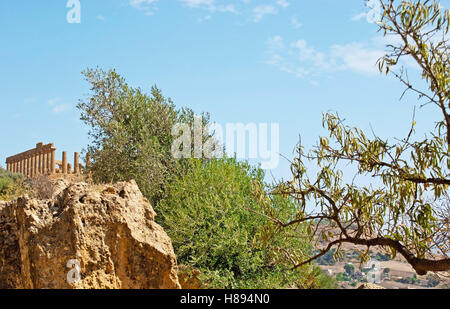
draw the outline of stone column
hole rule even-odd
[[[51,173],[51,150],[49,150],[47,154],[47,169],[49,176]]]
[[[55,154],[55,150],[53,150],[51,151],[50,166],[50,173],[53,174],[55,173],[56,161]]]
[[[43,174],[44,174],[44,160],[43,153],[41,152],[39,153],[40,165],[40,173]]]
[[[40,175],[40,162],[39,153],[37,152],[35,153],[36,165],[36,175]]]
[[[79,154],[80,153],[76,152],[74,154],[74,174],[78,174],[79,172]]]
[[[34,155],[35,159],[35,171],[36,175],[40,175],[41,174],[40,169],[40,163],[41,165],[40,157],[39,153],[36,151]]]
[[[63,151],[62,156],[62,172],[63,174],[67,174],[67,152]]]
[[[43,157],[43,174],[46,175],[47,173],[47,153],[44,151],[42,155]]]
[[[34,155],[31,155],[30,162],[31,166],[30,167],[30,176],[33,178],[35,176],[35,172],[34,165],[35,159]]]
[[[32,159],[31,159],[32,157],[30,156],[29,155],[27,161],[29,162],[27,163],[28,167],[28,178],[31,178],[32,176]]]
[[[25,178],[29,178],[29,166],[30,168],[29,159],[27,156],[25,159]]]
[[[38,158],[37,153],[34,153],[33,156],[34,165],[33,166],[33,172],[34,176],[37,176],[39,174],[38,169]]]
[[[45,166],[46,174],[50,174],[50,153],[48,150],[45,155]]]

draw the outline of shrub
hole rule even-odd
[[[179,263],[200,269],[202,281],[210,288],[266,288],[299,287],[307,288],[334,287],[333,283],[318,267],[306,266],[290,272],[283,262],[285,251],[277,250],[283,245],[295,248],[297,256],[304,256],[311,252],[310,244],[300,241],[294,237],[288,239],[272,232],[274,224],[263,215],[270,211],[276,212],[282,216],[289,217],[295,210],[294,204],[287,199],[277,198],[270,201],[271,208],[267,209],[266,204],[258,200],[255,193],[261,190],[264,175],[261,169],[251,167],[245,163],[240,163],[233,159],[219,159],[208,162],[194,161],[192,170],[169,185],[167,196],[157,207],[157,212],[161,214],[159,221],[171,237]],[[301,232],[302,227],[298,226],[297,233]],[[263,238],[270,239],[267,244]],[[270,199],[266,195],[264,200]]]
[[[81,118],[90,128],[89,135],[92,141],[87,150],[91,159],[89,172],[95,182],[103,183],[108,182],[135,180],[143,193],[155,205],[163,196],[167,184],[174,175],[179,175],[190,166],[185,165],[188,160],[175,160],[171,153],[173,140],[172,129],[176,123],[186,121],[189,125],[193,120],[193,112],[187,108],[177,112],[171,99],[165,98],[156,86],[152,87],[151,93],[147,94],[140,89],[129,86],[122,77],[113,70],[106,72],[99,69],[89,69],[82,73],[91,85],[91,96],[77,105],[81,113]],[[205,114],[203,118],[203,126],[209,121],[209,115]]]
[[[351,279],[347,273],[338,273],[336,277],[336,280],[339,281],[345,281],[350,282],[351,280]]]
[[[325,265],[332,266],[336,264],[336,261],[334,255],[336,251],[336,249],[331,249],[331,250],[324,254],[324,255],[317,259],[317,263],[320,265]],[[338,258],[339,262],[341,259]]]
[[[355,268],[353,264],[346,264],[344,267],[345,271],[349,276],[353,276],[355,272]]]
[[[387,253],[388,254],[384,254],[378,253],[374,256],[371,257],[378,261],[387,261],[391,260],[391,255]]]
[[[429,275],[428,277],[427,275],[427,287],[431,287],[430,288],[438,286],[440,284],[440,280],[438,276]]]
[[[24,191],[23,184],[23,175],[19,174],[8,172],[2,168],[0,168],[0,200],[8,200],[13,198],[18,195]]]

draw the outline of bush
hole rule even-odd
[[[331,250],[324,254],[324,255],[317,259],[317,263],[320,265],[325,265],[332,266],[336,264],[336,261],[334,255],[336,251],[336,249],[331,249]],[[339,262],[341,259],[338,258]]]
[[[0,199],[4,200],[8,200],[16,196],[19,192],[21,187],[23,187],[23,175],[19,174],[8,172],[2,168],[0,168]]]
[[[412,277],[408,278],[404,278],[399,280],[399,282],[406,284],[408,284],[415,285],[420,283],[420,281],[415,273]]]
[[[431,288],[434,287],[438,286],[440,284],[440,280],[438,276],[433,275],[429,275],[428,277],[427,275],[427,287]]]
[[[171,153],[173,140],[172,129],[177,122],[193,121],[193,112],[187,108],[177,112],[174,104],[169,98],[165,98],[157,87],[152,87],[150,94],[145,93],[140,89],[129,86],[122,77],[113,70],[106,72],[99,69],[89,69],[83,73],[86,79],[91,85],[91,94],[89,98],[76,105],[81,112],[81,118],[91,129],[89,133],[91,142],[87,150],[90,155],[91,161],[89,172],[95,182],[102,183],[135,180],[143,193],[154,205],[162,198],[167,184],[174,175],[182,174],[186,167],[186,160],[175,160]],[[203,115],[204,126],[209,119],[209,115]]]
[[[161,214],[160,222],[171,238],[179,263],[200,269],[202,281],[210,288],[273,288],[292,287],[315,288],[336,286],[318,267],[308,266],[290,272],[284,261],[286,251],[277,250],[283,245],[295,248],[298,257],[303,257],[310,253],[311,245],[293,237],[288,239],[272,232],[274,224],[264,216],[270,210],[288,218],[295,210],[295,206],[289,200],[278,198],[270,200],[270,209],[266,209],[266,204],[255,197],[263,182],[264,175],[261,169],[251,167],[245,163],[240,163],[233,159],[219,159],[208,162],[194,161],[192,170],[169,185],[167,196],[157,207],[157,212]],[[301,226],[296,228],[297,233],[301,232]],[[263,240],[271,239],[268,243]]]
[[[378,261],[387,261],[391,260],[391,255],[389,254],[384,254],[384,255],[380,253],[378,253],[374,256],[371,257]]]
[[[350,276],[346,273],[338,273],[336,277],[336,280],[339,281],[345,281],[350,282],[351,280]]]
[[[349,276],[353,276],[355,272],[355,268],[353,264],[346,264],[344,267],[345,271]]]

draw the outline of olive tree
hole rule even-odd
[[[329,137],[321,137],[317,145],[307,154],[300,142],[296,148],[298,156],[291,162],[292,180],[278,184],[271,193],[289,196],[297,202],[299,211],[287,222],[273,216],[280,229],[302,223],[308,223],[308,238],[321,240],[317,253],[309,259],[296,261],[294,268],[307,264],[324,255],[335,247],[339,250],[344,242],[367,247],[367,253],[362,255],[362,260],[368,259],[370,247],[379,246],[394,255],[398,253],[403,256],[420,276],[430,271],[450,271],[449,244],[449,220],[447,192],[450,181],[450,160],[449,156],[450,134],[450,74],[448,37],[450,13],[436,2],[426,1],[407,1],[381,0],[380,4],[382,9],[382,18],[377,24],[382,34],[396,37],[395,43],[387,46],[388,52],[378,63],[381,72],[395,76],[406,87],[405,91],[415,92],[424,104],[432,105],[440,111],[441,119],[430,120],[430,131],[424,139],[415,135],[415,123],[413,119],[408,135],[393,142],[375,136],[371,138],[360,129],[347,126],[337,114],[324,114],[323,125],[329,132]],[[423,90],[411,84],[401,59],[411,57],[419,67],[426,86]],[[344,174],[350,168],[342,169],[342,163],[355,167],[356,176],[373,177],[372,185],[363,186],[344,180]],[[306,161],[315,162],[319,169],[317,177],[311,178],[306,167]],[[313,211],[308,205],[313,203]]]

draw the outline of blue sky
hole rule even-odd
[[[90,88],[79,73],[87,67],[114,68],[132,85],[147,90],[155,84],[180,107],[191,107],[197,112],[208,111],[217,123],[239,122],[248,123],[276,122],[280,124],[280,152],[289,158],[300,134],[305,145],[309,147],[325,132],[321,126],[322,112],[336,110],[350,124],[368,130],[371,126],[381,137],[405,136],[417,98],[410,94],[399,102],[403,88],[397,81],[376,72],[375,61],[383,54],[384,46],[391,38],[383,38],[374,24],[368,21],[365,14],[370,11],[363,0],[320,0],[316,1],[286,0],[81,0],[81,23],[67,23],[66,16],[70,9],[66,7],[67,0],[40,1],[17,0],[0,2],[0,109],[0,165],[4,165],[6,157],[31,148],[38,142],[54,142],[60,157],[60,150],[79,151],[88,144],[87,129],[80,120],[76,105],[79,100],[87,97]],[[421,109],[417,116],[419,133],[432,126],[437,114],[432,106]],[[289,176],[289,164],[282,159],[279,167],[271,172],[278,178]],[[418,76],[418,71],[410,64],[411,77]],[[450,0],[442,0],[441,5],[449,7]]]

